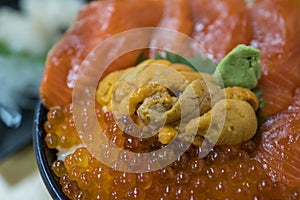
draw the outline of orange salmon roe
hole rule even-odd
[[[274,182],[267,176],[262,165],[251,157],[256,148],[254,142],[250,140],[239,145],[231,146],[215,146],[209,154],[204,158],[200,158],[201,148],[193,145],[181,156],[172,164],[157,171],[145,173],[128,173],[114,170],[101,163],[87,151],[85,147],[77,148],[75,152],[67,156],[64,161],[56,160],[52,165],[52,169],[59,178],[63,193],[70,199],[82,200],[86,199],[107,200],[178,200],[227,199],[300,199],[300,188],[289,188],[285,184],[278,182]],[[72,114],[72,106],[58,107],[50,109],[47,120],[44,126],[47,133],[45,140],[48,147],[52,149],[58,147],[69,148],[81,143],[77,135]],[[98,107],[97,111],[99,122],[104,126],[104,134],[113,142],[117,145],[125,149],[135,152],[150,152],[162,147],[155,136],[147,139],[137,139],[123,132],[119,129],[110,112],[103,113]],[[131,131],[140,131],[133,128],[124,116],[121,120],[127,133]],[[126,155],[119,155],[119,158],[126,160]]]
[[[47,133],[45,139],[45,141],[47,145],[50,149],[54,149],[58,147],[66,148],[70,148],[80,143],[80,140],[76,131],[74,120],[72,114],[72,105],[63,108],[58,106],[59,107],[54,107],[49,109],[47,116],[47,120],[44,124],[44,128]]]

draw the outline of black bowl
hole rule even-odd
[[[57,151],[49,149],[46,145],[44,141],[44,140],[46,133],[43,127],[43,125],[46,120],[48,111],[41,102],[39,102],[36,108],[34,123],[33,138],[33,143],[37,161],[38,167],[42,178],[49,192],[53,199],[58,200],[64,200],[68,199],[63,193],[60,185],[58,177],[55,175],[51,168],[51,164],[56,160],[56,155]]]

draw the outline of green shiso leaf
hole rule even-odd
[[[196,53],[194,57],[186,59],[191,63],[191,65],[197,69],[197,71],[206,73],[213,74],[216,69],[217,66],[211,59],[205,58],[199,53]]]
[[[149,58],[143,53],[139,55],[141,56],[138,57],[136,64],[137,62],[137,66],[140,62],[141,63]]]
[[[258,130],[256,131],[260,131],[261,129],[261,125],[267,120],[268,116],[266,115],[261,115],[261,111],[264,107],[266,103],[266,99],[264,99],[260,98],[261,94],[262,94],[263,90],[262,88],[258,88],[254,90],[251,91],[255,94],[255,95],[258,100],[258,108],[256,112],[256,116],[258,121]]]
[[[166,51],[165,54],[165,56],[159,53],[156,53],[155,59],[164,59],[170,61],[171,63],[175,63],[184,64],[188,66],[195,71],[200,72],[213,74],[216,68],[216,65],[212,60],[204,58],[200,53],[196,53],[194,57],[189,58],[181,56],[182,55],[172,53],[168,51]]]
[[[163,59],[164,59],[161,55],[160,53],[156,52],[155,57],[156,60]]]
[[[264,107],[266,103],[266,99],[261,99],[260,97],[263,91],[263,89],[262,88],[258,88],[252,91],[255,95],[258,100],[258,111],[257,109],[256,114],[258,121],[258,126],[260,131],[260,126],[267,120],[268,116],[264,115],[261,115],[261,111]]]
[[[256,89],[252,91],[255,95],[258,100],[261,95],[262,93],[262,88],[257,88],[259,89]]]

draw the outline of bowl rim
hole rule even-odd
[[[46,119],[47,114],[47,110],[46,108],[40,100],[37,104],[35,111],[34,117],[33,134],[33,145],[37,163],[40,174],[45,185],[53,200],[67,200],[66,196],[63,193],[61,187],[54,178],[55,174],[52,172],[51,168],[51,164],[49,164],[49,160],[47,159],[46,152],[47,147],[45,146],[44,141],[44,137],[46,133],[43,128],[43,124]]]

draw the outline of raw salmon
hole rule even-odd
[[[251,23],[247,14],[247,5],[245,0],[191,0],[191,8],[194,24],[193,37],[199,44],[203,46],[205,50],[209,53],[214,60],[218,62],[231,50],[238,44],[249,44],[251,40],[252,36],[252,28]]]
[[[75,23],[71,29],[51,50],[47,58],[45,69],[40,88],[40,96],[43,102],[48,108],[59,105],[68,105],[71,101],[72,91],[81,63],[91,50],[95,47],[102,41],[111,36],[120,32],[134,28],[152,26],[156,26],[160,20],[163,9],[163,0],[125,0],[119,1],[96,1],[89,4],[81,10]],[[132,54],[128,54],[118,61],[116,61],[110,70],[134,65],[140,53],[136,51]]]
[[[263,110],[263,114],[272,115],[263,125],[263,127],[256,141],[258,146],[255,156],[256,159],[263,164],[266,171],[274,181],[281,181],[291,186],[300,186],[300,180],[300,116],[300,36],[299,38],[300,30],[300,4],[298,0],[259,0],[249,5],[250,16],[252,20],[253,30],[253,38],[251,45],[261,50],[262,72],[262,77],[259,83],[259,87],[263,88],[262,98],[266,98],[267,102]]]
[[[219,61],[232,49],[239,44],[249,44],[261,50],[263,74],[258,86],[263,88],[263,98],[267,99],[267,104],[264,110],[264,114],[273,115],[263,125],[262,130],[256,139],[257,149],[255,159],[262,163],[270,176],[275,180],[284,182],[291,186],[300,185],[300,61],[300,5],[299,0],[258,0],[247,6],[244,0],[142,0],[116,0],[112,1],[98,1],[91,3],[82,9],[74,25],[50,52],[48,56],[40,91],[40,95],[46,107],[65,105],[71,102],[72,89],[81,63],[90,51],[102,41],[115,34],[133,28],[149,26],[156,26],[173,29],[191,36],[205,48],[215,61]],[[136,51],[122,57],[113,63],[110,71],[134,65],[141,51]],[[153,40],[157,36],[153,35]]]
[[[263,87],[263,93],[262,97],[266,99],[267,103],[263,111],[266,115],[272,115],[284,109],[292,103],[295,89],[300,83],[300,64],[299,60],[300,38],[300,0],[256,0],[253,4],[249,4],[249,14],[251,18],[253,29],[253,40],[251,41],[251,45],[261,50],[262,70],[262,77],[258,87]]]
[[[275,115],[269,118],[264,124],[262,128],[262,133],[258,137],[256,141],[258,146],[255,155],[255,159],[262,163],[266,171],[274,181],[281,181],[291,186],[299,186],[300,184],[300,114],[300,88],[298,88],[294,97],[294,103],[282,112]]]
[[[157,27],[171,29],[179,32],[188,36],[191,36],[193,29],[193,25],[190,8],[190,0],[164,0],[164,10],[162,15],[162,19],[160,21]],[[171,49],[180,51],[182,46],[182,38],[175,35],[163,35],[158,33],[160,32],[155,32],[152,37],[151,41],[151,45],[155,46],[159,43],[166,51]],[[154,58],[157,51],[157,49],[150,49],[150,58]]]

